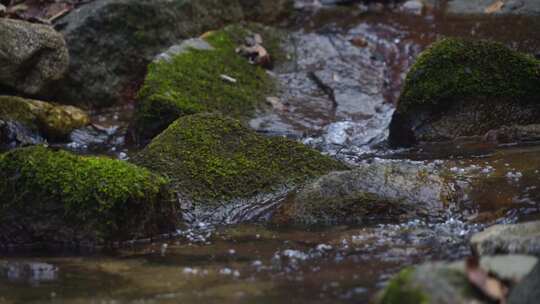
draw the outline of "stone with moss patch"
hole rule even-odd
[[[0,155],[0,245],[26,245],[30,243],[96,244],[114,240],[125,240],[137,237],[145,237],[171,231],[177,223],[174,203],[168,190],[168,180],[156,175],[145,169],[120,161],[102,157],[89,157],[79,156],[63,151],[54,151],[42,146],[16,149]]]
[[[539,122],[540,112],[540,61],[530,56],[509,49],[498,43],[486,41],[473,41],[454,38],[447,38],[435,43],[421,54],[407,76],[397,108],[390,127],[390,141],[395,145],[409,145],[421,141],[437,141],[453,139],[460,136],[482,135],[490,130],[504,125],[521,124],[529,124]]]
[[[67,106],[30,99],[11,96],[0,96],[0,121],[13,123],[14,122],[24,127],[31,133],[35,133],[43,136],[49,139],[62,139],[67,137],[74,129],[82,127],[86,125],[90,122],[89,116],[81,109],[71,106]],[[3,136],[0,136],[0,144],[7,144],[2,140]]]
[[[333,170],[344,169],[342,164],[299,143],[283,138],[269,138],[261,136],[243,125],[240,121],[217,114],[208,114],[204,113],[182,117],[170,125],[168,129],[155,138],[141,153],[134,157],[135,163],[166,175],[171,179],[177,192],[193,201],[214,204],[238,198],[248,198],[258,194],[271,192],[280,186],[301,183],[310,178],[316,177]]]
[[[278,60],[285,57],[280,48],[280,39],[272,29],[260,25],[252,24],[243,26],[236,25],[229,26],[222,30],[208,33],[204,39],[211,45],[213,49],[191,49],[172,56],[167,60],[159,60],[151,64],[143,86],[138,95],[138,106],[135,114],[133,131],[138,142],[144,142],[158,134],[178,117],[203,112],[218,112],[244,120],[252,116],[255,110],[275,88],[275,82],[266,72],[263,68],[251,64],[244,58],[235,52],[236,48],[250,32],[263,34],[264,44],[270,53]],[[235,82],[224,80],[222,74],[232,78]]]
[[[430,262],[411,268],[403,269],[391,279],[386,287],[377,297],[375,303],[382,304],[406,304],[410,303],[421,304],[430,304],[443,303],[452,304],[475,303],[489,303],[481,292],[470,283],[466,275],[465,261],[449,262]],[[503,280],[518,281],[530,273],[538,262],[538,259],[532,256],[516,255],[508,255],[504,256],[482,257],[479,262],[481,268],[495,275]]]

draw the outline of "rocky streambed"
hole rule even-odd
[[[0,36],[16,41],[28,30],[42,43],[11,59],[17,47],[6,47],[0,58],[13,68],[0,71],[0,76],[29,68],[38,76],[20,81],[0,77],[0,160],[0,303],[175,303],[179,302],[272,303],[290,301],[297,303],[485,303],[491,296],[473,283],[463,260],[478,253],[480,269],[492,272],[512,289],[503,297],[513,303],[534,303],[538,271],[540,202],[540,166],[537,117],[539,62],[532,57],[540,51],[538,7],[526,1],[470,1],[412,1],[380,4],[376,1],[232,1],[228,6],[216,1],[179,1],[173,9],[168,1],[96,1],[77,7],[49,28],[1,18]],[[462,38],[496,40],[469,44]],[[50,49],[53,40],[57,52],[41,51]]]

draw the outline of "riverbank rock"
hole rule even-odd
[[[458,304],[473,303],[490,303],[469,283],[465,271],[465,261],[449,263],[441,262],[423,264],[417,267],[404,269],[392,279],[375,302],[380,304],[409,303],[421,303],[425,304],[432,303]],[[513,282],[519,281],[529,274],[538,263],[538,259],[532,256],[516,255],[484,257],[480,260],[480,267],[489,272],[496,274],[499,278]]]
[[[69,60],[68,52],[62,35],[49,26],[31,23],[24,21],[4,18],[0,18],[0,59],[0,85],[20,92],[29,95],[43,95],[47,85],[56,80],[60,79],[68,68]]]
[[[29,145],[43,142],[43,138],[52,139],[65,139],[73,130],[89,124],[90,120],[89,116],[81,109],[71,106],[66,106],[35,100],[11,96],[0,96],[0,146],[6,146]]]
[[[507,125],[538,123],[540,111],[540,61],[530,56],[513,51],[500,44],[486,41],[472,41],[448,38],[435,43],[421,54],[408,74],[390,128],[389,142],[395,146],[406,146],[421,142],[429,142],[450,140],[463,136],[485,135],[488,131]]]
[[[185,39],[195,37],[209,30],[219,29],[225,24],[258,17],[262,12],[271,12],[262,20],[269,21],[274,17],[288,13],[287,1],[262,1],[260,6],[242,6],[250,0],[241,1],[235,0],[229,1],[225,4],[219,0],[158,0],[154,1],[140,0],[105,0],[91,2],[73,11],[58,21],[56,26],[65,37],[71,58],[69,71],[55,93],[56,99],[79,105],[109,106],[132,97],[143,78],[147,66],[157,54],[166,48]]]
[[[380,161],[367,164],[361,164],[350,171],[332,172],[323,176],[299,190],[287,200],[285,200],[274,216],[273,221],[279,223],[317,224],[325,223],[350,222],[356,223],[376,219],[394,220],[410,211],[431,215],[436,215],[458,201],[459,194],[454,185],[446,179],[440,171],[434,167],[416,163],[399,161]]]
[[[471,239],[471,245],[479,255],[504,254],[527,254],[540,256],[540,221],[533,222],[523,223],[512,225],[495,225],[475,235]]]
[[[88,244],[101,244],[108,241],[119,240],[126,240],[138,237],[146,237],[159,233],[165,233],[173,230],[178,221],[174,202],[171,198],[167,189],[168,181],[146,170],[124,162],[107,158],[78,156],[64,151],[54,151],[41,146],[16,149],[0,155],[0,242],[0,246],[15,246],[33,244],[56,244],[73,246]]]
[[[138,103],[133,122],[133,131],[136,141],[143,144],[166,128],[171,123],[179,117],[202,112],[218,112],[238,119],[245,120],[254,114],[255,110],[265,102],[265,97],[275,89],[274,81],[263,68],[249,63],[247,59],[236,53],[237,46],[241,45],[246,37],[252,33],[261,34],[264,44],[272,54],[279,54],[279,39],[270,33],[274,30],[267,27],[253,24],[244,26],[229,26],[222,30],[208,33],[204,39],[190,39],[160,55],[156,59],[148,68],[148,72],[143,86],[138,94]]]
[[[182,199],[195,209],[209,209],[233,206],[236,201],[278,191],[332,171],[345,169],[344,165],[301,144],[281,137],[266,138],[243,126],[240,121],[217,114],[195,114],[178,119],[159,135],[141,152],[132,159],[134,163],[168,176],[172,181],[174,188]],[[249,208],[256,209],[257,205],[251,204]]]

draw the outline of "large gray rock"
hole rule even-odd
[[[0,22],[0,86],[8,87],[29,95],[41,95],[47,84],[62,77],[68,66],[69,60],[68,52],[63,37],[51,27],[44,25],[30,23],[25,21],[2,18]]]
[[[525,254],[540,255],[540,221],[534,221],[536,222],[531,222],[512,225],[495,225],[475,235],[471,239],[471,244],[480,255],[498,254],[505,253],[514,253]]]
[[[152,0],[102,0],[92,2],[75,10],[60,20],[55,26],[65,35],[71,57],[69,72],[55,93],[58,98],[70,103],[98,106],[106,106],[131,97],[135,94],[139,82],[143,79],[146,67],[155,55],[172,45],[185,39],[197,36],[209,30],[217,29],[227,23],[236,22],[248,18],[248,13],[259,14],[251,7],[241,5],[250,1],[230,0],[226,1],[214,0]],[[268,10],[273,9],[273,16],[284,12],[286,1],[264,1],[264,7]]]
[[[274,217],[274,221],[280,223],[305,223],[360,222],[370,218],[394,217],[412,211],[435,215],[448,208],[449,204],[458,201],[459,193],[455,189],[454,184],[448,181],[436,166],[404,161],[388,161],[380,160],[369,164],[362,164],[350,171],[332,172],[318,179],[299,190],[294,196],[284,202]]]

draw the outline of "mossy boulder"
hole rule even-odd
[[[158,134],[180,116],[204,112],[219,112],[240,119],[245,120],[254,114],[255,110],[275,88],[275,83],[263,68],[250,64],[247,59],[236,53],[237,46],[243,43],[244,39],[248,34],[253,32],[262,34],[270,54],[276,54],[277,58],[281,55],[279,39],[274,36],[269,28],[253,24],[248,26],[233,25],[219,31],[207,33],[204,39],[209,45],[198,49],[179,46],[181,51],[165,60],[157,60],[148,66],[148,72],[143,86],[138,94],[138,104],[134,119],[133,128],[136,140],[143,143]],[[232,77],[235,81],[226,81],[222,75]]]
[[[107,158],[78,156],[64,151],[55,151],[42,146],[36,146],[12,150],[0,155],[0,241],[0,245],[25,245],[38,243],[53,244],[57,243],[70,245],[89,244],[101,244],[111,241],[125,240],[138,237],[146,237],[159,233],[171,232],[177,223],[176,207],[168,189],[168,181],[164,178],[131,164]]]
[[[88,124],[90,120],[89,116],[81,109],[71,106],[60,105],[36,100],[10,96],[0,96],[0,119],[4,127],[0,127],[0,145],[3,146],[7,145],[10,146],[14,143],[23,145],[36,143],[32,140],[25,139],[24,133],[28,134],[27,138],[39,138],[44,137],[52,140],[65,139],[74,129],[82,127]]]
[[[375,304],[424,304],[437,303],[454,304],[477,303],[492,303],[474,286],[468,280],[464,261],[451,262],[453,263],[439,262],[426,263],[412,268],[405,268],[392,278],[384,290],[376,297]],[[481,268],[508,282],[515,282],[519,281],[532,271],[539,260],[533,256],[515,255],[502,256],[482,257],[479,262]]]
[[[344,169],[344,165],[301,144],[281,137],[268,138],[260,135],[246,127],[238,120],[215,114],[202,113],[179,118],[149,144],[146,148],[132,159],[135,163],[165,175],[171,180],[175,190],[182,196],[204,207],[216,205],[239,198],[249,198],[262,193],[269,193],[284,185],[298,184],[333,170]]]
[[[396,146],[405,146],[424,141],[438,141],[451,140],[461,136],[483,135],[490,130],[506,125],[539,123],[540,119],[540,61],[528,55],[511,50],[499,43],[486,41],[473,41],[454,38],[448,38],[436,42],[420,55],[408,74],[390,128],[390,143]]]
[[[100,0],[87,3],[58,20],[54,26],[65,36],[70,55],[70,65],[66,76],[53,94],[56,99],[79,105],[108,106],[131,98],[144,78],[146,67],[160,51],[180,41],[201,35],[206,31],[218,29],[227,24],[248,20],[261,20],[261,22],[271,22],[289,13],[292,0],[280,1],[220,0]]]

